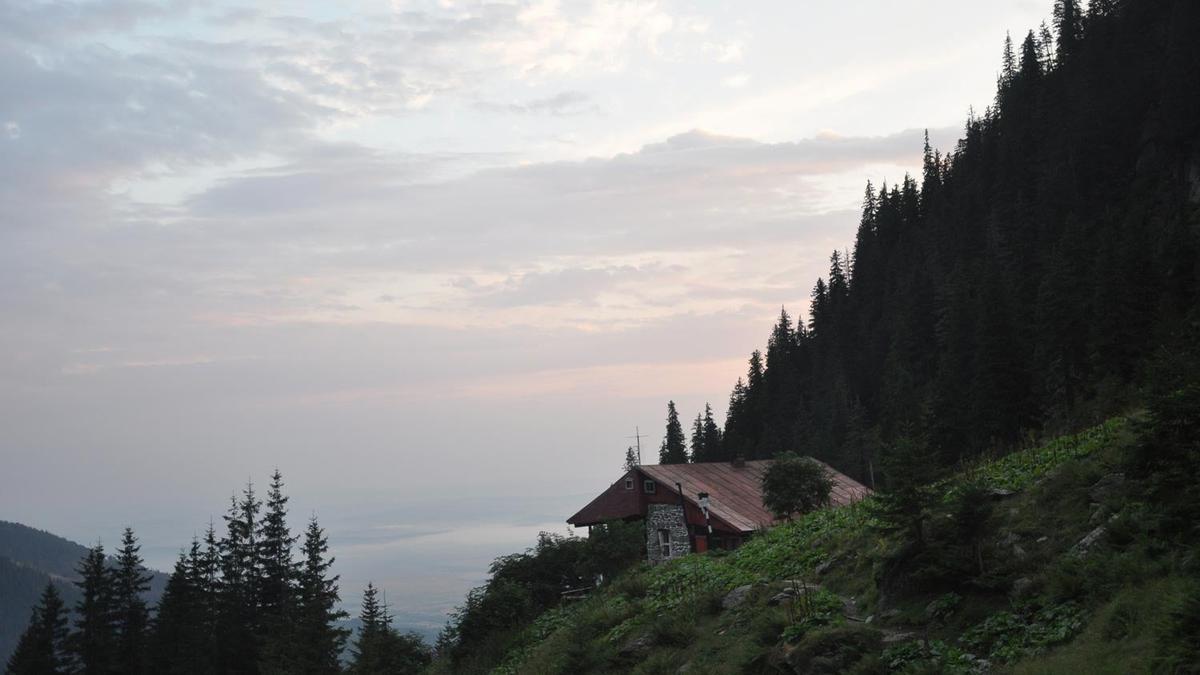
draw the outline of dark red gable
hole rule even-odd
[[[729,463],[707,463],[640,466],[628,472],[566,522],[575,526],[590,526],[613,520],[631,520],[645,517],[648,504],[680,504],[680,495],[676,485],[682,485],[687,524],[705,525],[704,515],[698,504],[698,495],[702,492],[710,494],[709,523],[716,530],[731,533],[748,534],[758,529],[769,527],[777,521],[762,504],[761,478],[770,460],[758,460],[736,465]],[[831,501],[835,506],[857,501],[871,492],[868,488],[825,465],[834,483]],[[653,480],[656,487],[654,493],[646,494],[643,486],[646,480]],[[634,481],[631,488],[625,487],[628,479]]]

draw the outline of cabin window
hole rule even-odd
[[[654,494],[656,491],[656,483],[652,480],[644,480],[644,492],[647,494]]]
[[[670,535],[670,531],[667,529],[658,529],[658,541],[660,549],[660,554],[662,558],[668,558],[671,556]]]
[[[625,488],[628,490],[632,490],[634,485],[634,481],[633,478],[626,478],[625,481]]]

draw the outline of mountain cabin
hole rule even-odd
[[[647,557],[652,564],[693,552],[701,552],[711,548],[734,549],[757,530],[768,528],[779,521],[762,504],[762,476],[771,460],[687,464],[641,465],[633,468],[566,521],[574,527],[589,527],[613,520],[645,521]],[[832,481],[831,504],[837,507],[857,501],[870,493],[870,489],[821,462]]]

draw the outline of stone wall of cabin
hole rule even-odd
[[[647,549],[649,563],[655,564],[667,559],[662,555],[659,543],[659,530],[664,529],[670,532],[671,552],[670,559],[690,553],[690,544],[687,527],[684,521],[682,510],[678,504],[652,504],[647,504],[647,512],[645,520]]]

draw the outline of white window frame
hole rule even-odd
[[[658,542],[661,557],[666,558],[671,558],[671,538],[669,529],[658,529]]]
[[[643,489],[645,494],[656,494],[656,482],[650,479],[645,479],[643,482]]]

